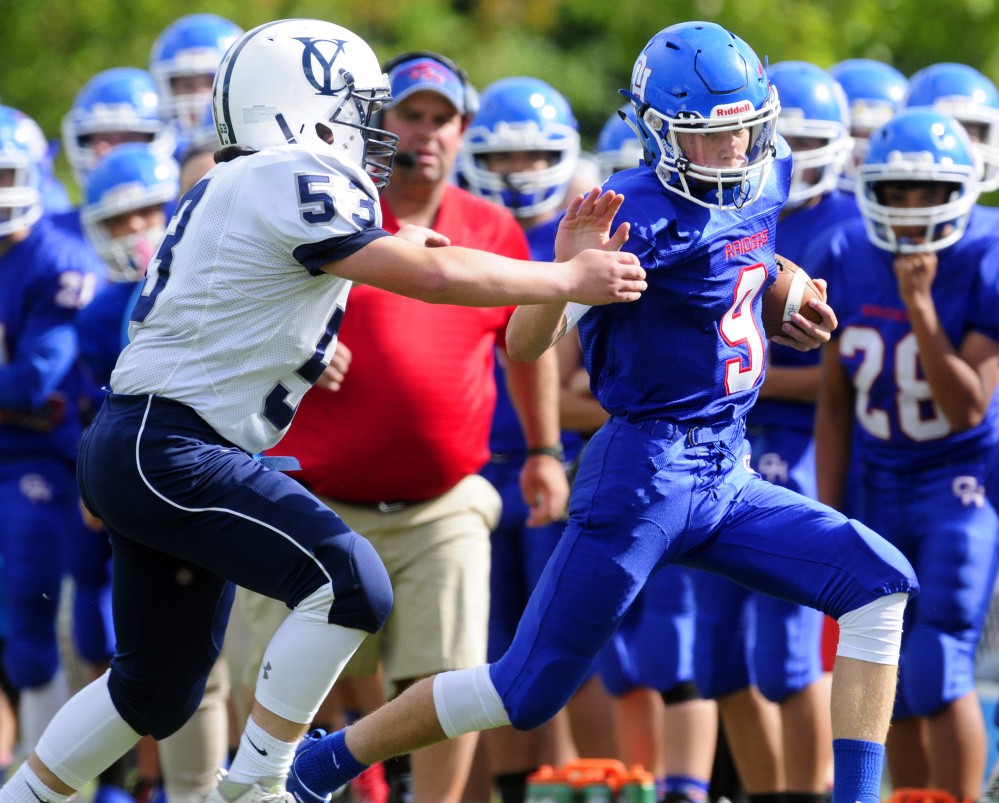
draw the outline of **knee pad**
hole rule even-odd
[[[333,549],[318,549],[316,554],[332,581],[333,598],[328,615],[328,623],[372,633],[381,629],[387,619],[393,605],[393,593],[388,573],[376,551],[366,539],[354,533],[348,533],[349,543]],[[313,587],[302,599],[315,592]]]
[[[906,642],[901,654],[900,694],[913,714],[921,716],[933,716],[944,706],[974,690],[974,646],[928,625],[915,625],[906,635]]]
[[[3,659],[4,670],[11,684],[19,691],[44,687],[54,678],[59,666],[59,657],[57,644],[47,639],[34,639],[14,638],[7,641],[4,648]]]

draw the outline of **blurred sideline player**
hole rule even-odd
[[[80,377],[75,367],[78,346],[72,326],[73,315],[90,300],[104,271],[98,259],[84,244],[59,232],[42,216],[41,167],[33,154],[25,115],[8,107],[0,107],[0,505],[5,512],[0,531],[0,552],[4,560],[4,607],[9,629],[2,659],[7,676],[20,693],[20,738],[25,749],[31,749],[67,695],[66,679],[60,667],[56,633],[56,617],[66,559],[66,539],[79,521],[73,465],[81,429],[79,417]]]
[[[371,763],[403,750],[502,724],[536,728],[564,705],[650,575],[669,561],[722,573],[753,588],[819,607],[839,620],[841,632],[832,695],[836,779],[834,803],[876,803],[895,682],[905,600],[918,589],[911,567],[896,549],[858,522],[763,479],[749,469],[742,416],[753,404],[765,368],[759,292],[775,276],[773,229],[791,181],[791,157],[785,141],[774,133],[779,104],[761,63],[746,43],[713,23],[676,24],[654,36],[636,61],[630,92],[650,165],[612,177],[605,195],[594,192],[570,205],[556,241],[556,259],[566,259],[586,245],[626,249],[646,264],[649,289],[626,309],[585,309],[560,303],[519,306],[510,323],[507,343],[512,358],[531,359],[543,354],[577,319],[595,396],[613,416],[589,442],[575,478],[568,525],[529,602],[510,649],[496,664],[444,673],[415,686],[347,730],[302,746],[287,783],[296,794],[322,796]],[[815,298],[808,303],[823,319],[817,325],[795,314],[776,341],[812,349],[826,340],[837,319],[830,308]],[[621,226],[611,226],[620,209]]]
[[[716,748],[718,715],[714,701],[702,699],[694,683],[695,605],[691,571],[679,565],[668,565],[653,576],[635,599],[607,646],[598,655],[597,662],[603,682],[617,699],[616,711],[623,759],[627,765],[641,764],[655,775],[660,799],[675,803],[700,803],[707,798]],[[622,108],[627,120],[613,112],[598,138],[597,157],[610,174],[644,164],[632,105]]]
[[[225,18],[210,13],[198,13],[184,16],[171,23],[158,35],[151,49],[148,64],[149,72],[154,80],[160,103],[159,108],[161,117],[173,130],[176,141],[175,157],[180,162],[185,151],[196,144],[196,136],[204,121],[206,112],[210,114],[212,89],[215,73],[227,50],[243,32],[241,28]]]
[[[144,70],[132,67],[118,67],[99,72],[89,79],[76,95],[72,106],[62,119],[62,143],[71,169],[79,187],[85,191],[87,174],[104,154],[117,145],[130,142],[148,143],[160,156],[170,156],[176,145],[176,139],[172,131],[160,118],[159,99],[152,76]]]
[[[552,258],[556,224],[579,163],[579,129],[567,100],[544,81],[528,77],[509,77],[491,84],[480,94],[479,109],[465,130],[459,160],[461,179],[474,194],[508,209],[525,232],[533,260],[548,261]],[[507,387],[509,362],[499,351],[495,369],[497,399],[490,436],[491,462],[480,472],[499,492],[503,502],[501,519],[490,535],[491,552],[488,660],[495,660],[507,650],[527,601],[565,526],[562,520],[543,525],[525,501],[519,478],[527,458],[542,453],[566,463],[577,460],[583,443],[578,430],[595,431],[607,417],[594,400],[559,392],[561,441],[546,448],[529,450]],[[599,680],[594,673],[591,686],[569,705],[571,715],[561,712],[538,730],[523,733],[507,727],[483,734],[492,778],[504,802],[523,801],[527,775],[543,763],[561,765],[578,755],[595,758],[617,755],[612,731],[605,726],[610,707],[602,704]],[[579,366],[578,352],[559,353],[560,386]]]
[[[931,107],[958,120],[966,130],[979,157],[980,173],[980,189],[982,194],[993,192],[999,184],[999,94],[991,79],[968,65],[953,63],[939,63],[924,68],[913,75],[903,102],[904,108]],[[976,203],[971,212],[966,237],[988,236],[995,233],[999,224],[999,208]],[[999,503],[999,447],[993,453],[987,490],[994,507]],[[925,734],[920,734],[920,744],[925,745]]]
[[[842,87],[849,104],[850,131],[853,147],[853,157],[845,163],[839,183],[840,190],[853,194],[856,181],[856,169],[863,161],[870,135],[888,121],[900,109],[907,87],[907,80],[903,74],[890,65],[871,59],[854,58],[840,62],[829,69],[830,74]]]
[[[975,650],[996,578],[998,520],[985,491],[987,460],[999,436],[993,395],[999,373],[999,324],[994,313],[999,300],[999,252],[995,238],[967,236],[965,228],[978,193],[979,166],[970,140],[958,122],[930,108],[904,109],[874,134],[859,173],[857,199],[863,217],[836,232],[819,272],[829,279],[830,294],[842,321],[838,335],[826,348],[816,430],[819,497],[835,505],[840,502],[852,429],[856,427],[864,495],[859,516],[893,543],[914,563],[922,592],[906,610],[898,694],[887,746],[893,787],[942,788],[959,800],[977,800],[985,767],[985,729],[974,681]]]
[[[816,803],[826,798],[831,758],[828,685],[821,667],[820,641],[824,617],[820,611],[746,589],[716,575],[700,572],[693,574],[697,611],[695,675],[702,694],[718,700],[729,745],[750,800],[760,803],[782,799],[796,803]],[[824,70],[803,61],[772,64],[768,73],[782,104],[776,130],[787,140],[794,162],[787,203],[779,218],[775,234],[777,251],[809,272],[805,251],[837,224],[858,215],[853,198],[836,190],[839,175],[851,151],[847,104],[841,88]],[[752,448],[751,467],[767,480],[815,500],[815,469],[812,427],[820,377],[818,354],[774,345],[769,350],[766,375],[757,402],[747,417],[747,440]]]

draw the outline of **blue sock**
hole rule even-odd
[[[368,766],[358,761],[350,752],[345,743],[345,728],[317,741],[295,761],[293,773],[306,788],[317,795],[323,796],[338,789],[363,772]]]
[[[885,753],[885,746],[874,742],[848,739],[837,739],[833,741],[834,765],[835,770],[832,803],[880,803],[881,780]]]
[[[664,793],[675,793],[694,803],[702,803],[708,799],[709,782],[705,780],[683,775],[668,775],[664,781]]]

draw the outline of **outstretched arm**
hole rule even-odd
[[[557,232],[555,246],[556,264],[575,258],[577,254],[588,253],[587,249],[598,249],[609,252],[618,252],[628,238],[630,224],[626,222],[620,224],[611,236],[611,229],[615,217],[624,199],[623,195],[610,191],[602,193],[596,187],[585,196],[577,196],[570,204]],[[528,361],[536,359],[569,331],[565,302],[518,307],[508,326],[507,345],[509,355],[513,360]],[[577,316],[586,310],[572,310]],[[640,289],[646,289],[643,280]]]
[[[382,237],[371,242],[349,256],[323,266],[324,271],[341,277],[428,302],[476,306],[502,306],[573,301],[594,305],[635,300],[645,288],[644,272],[633,255],[589,250],[562,264],[537,263],[511,259],[481,251],[453,246],[419,247],[398,237]]]

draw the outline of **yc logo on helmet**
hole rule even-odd
[[[333,90],[333,65],[344,50],[345,40],[331,39],[322,39],[311,37],[296,37],[304,46],[302,58],[302,66],[305,77],[316,90],[319,95],[335,96],[343,87]],[[319,47],[322,43],[333,47],[332,53],[328,59]],[[322,71],[322,81],[317,77],[316,70],[317,65]],[[323,48],[327,51],[331,48]]]

